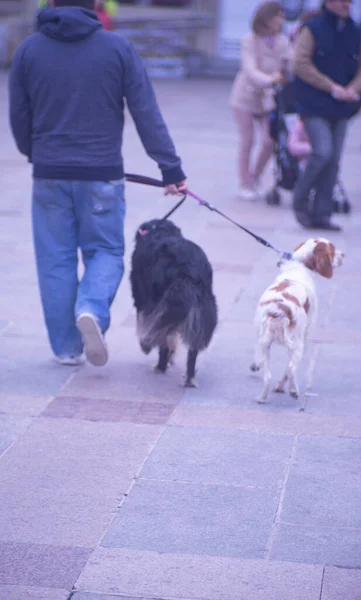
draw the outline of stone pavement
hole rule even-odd
[[[163,215],[173,203],[154,189],[129,184],[127,190],[128,214],[126,231],[128,271],[113,307],[113,326],[108,336],[111,357],[108,365],[100,370],[89,365],[76,369],[57,365],[51,356],[41,314],[31,240],[29,167],[13,146],[7,123],[6,73],[0,75],[0,242],[1,246],[0,385],[0,600],[271,600],[361,600],[361,405],[360,362],[361,326],[359,305],[361,288],[360,201],[360,120],[351,124],[342,173],[355,209],[351,217],[340,217],[345,233],[331,236],[346,252],[345,264],[332,281],[317,281],[321,312],[301,369],[302,394],[298,402],[286,395],[271,394],[268,405],[260,406],[252,401],[262,385],[259,377],[249,372],[254,340],[253,316],[258,296],[277,274],[276,255],[217,216],[189,201],[173,217],[187,236],[201,244],[213,262],[221,322],[211,348],[199,359],[199,389],[183,391],[184,352],[164,377],[151,372],[155,356],[144,357],[137,345],[128,279],[132,239],[137,226],[145,219]],[[294,222],[286,196],[282,208],[269,208],[262,203],[244,204],[236,195],[235,157],[237,138],[226,102],[230,83],[206,81],[157,82],[160,102],[194,190],[287,251],[308,237]],[[127,170],[157,176],[157,167],[146,157],[128,118],[125,149]],[[282,350],[274,349],[273,374],[278,375],[284,361]]]

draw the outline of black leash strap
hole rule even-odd
[[[150,177],[134,174],[127,174],[127,172],[124,176],[127,181],[135,183],[138,183],[155,187],[164,187],[164,184],[159,180]]]
[[[187,190],[186,194],[176,206],[172,208],[162,220],[166,219],[177,210],[177,209],[185,200],[187,194],[198,201],[200,205],[207,207],[210,211],[215,212],[251,236],[257,241],[266,247],[271,249],[280,254],[283,259],[292,260],[292,254],[288,252],[283,252],[277,249],[266,240],[260,236],[254,233],[231,218],[221,211],[192,192]],[[126,180],[131,182],[144,184],[156,187],[164,187],[163,183],[159,180],[149,177],[133,174],[125,174]]]
[[[265,247],[270,248],[278,252],[268,241],[256,234],[249,230],[245,227],[238,223],[215,207],[211,205],[207,202],[203,202],[202,204],[212,211],[220,215],[227,220],[235,225],[242,230],[247,233],[251,236],[257,241],[265,246]]]
[[[184,195],[178,203],[162,218],[161,221],[165,221],[167,219],[183,204],[186,199],[187,195],[185,193]]]
[[[159,180],[150,177],[133,174],[124,174],[127,181],[135,183],[138,183],[155,187],[164,187],[164,184]],[[186,199],[187,195],[185,193],[180,201],[160,220],[163,221],[167,219],[183,204]]]

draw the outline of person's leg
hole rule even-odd
[[[71,182],[54,180],[34,179],[33,186],[32,217],[34,242],[39,284],[44,314],[51,346],[56,356],[60,358],[80,356],[82,352],[82,344],[81,337],[75,323],[75,305],[78,285],[77,270],[77,225],[71,189]]]
[[[103,335],[108,329],[110,322],[110,307],[113,301],[124,272],[123,258],[124,252],[124,219],[125,213],[124,182],[84,182],[74,182],[74,193],[77,215],[79,222],[79,243],[82,253],[85,270],[79,285],[76,306],[76,315],[79,328],[83,336],[87,358],[94,364],[106,364],[107,354],[104,345],[100,337],[100,331]],[[86,318],[81,317],[86,314]]]
[[[304,124],[312,146],[312,153],[303,172],[300,175],[294,189],[293,205],[297,218],[303,224],[307,223],[302,221],[305,215],[308,224],[311,224],[311,217],[307,219],[308,211],[309,196],[312,189],[316,187],[320,174],[330,159],[332,154],[332,132],[330,123],[325,119],[318,117],[308,117],[304,119]]]
[[[254,180],[258,181],[262,174],[268,162],[272,155],[274,148],[274,142],[270,136],[269,129],[269,114],[257,118],[258,123],[260,128],[261,136],[261,150],[256,161],[254,172]]]
[[[329,220],[333,211],[333,191],[336,184],[338,173],[340,160],[344,144],[347,127],[347,119],[339,119],[332,124],[332,153],[330,159],[322,171],[318,179],[313,209],[313,217],[316,224]]]
[[[250,161],[254,138],[254,119],[252,114],[248,111],[237,109],[233,109],[234,116],[238,129],[240,137],[239,148],[239,174],[241,186],[251,186],[253,179],[250,169]]]

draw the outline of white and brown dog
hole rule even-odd
[[[291,396],[298,397],[299,390],[296,378],[297,368],[302,358],[308,331],[315,317],[317,305],[317,300],[315,288],[311,272],[316,272],[327,279],[332,277],[334,268],[342,264],[344,253],[336,249],[328,239],[321,238],[317,239],[309,239],[298,246],[293,252],[292,259],[278,263],[282,271],[271,286],[267,288],[260,299],[256,314],[256,323],[258,330],[258,338],[255,353],[255,359],[250,369],[257,372],[262,366],[264,370],[264,386],[261,394],[255,399],[262,404],[266,401],[271,385],[270,356],[270,350],[272,343],[276,342],[286,346],[289,353],[289,361],[284,374],[274,391],[283,392],[287,380],[289,384],[289,392]]]

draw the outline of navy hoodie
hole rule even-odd
[[[158,107],[154,92],[143,65],[132,44],[116,33],[105,31],[94,12],[78,7],[47,8],[38,14],[38,30],[23,42],[16,52],[11,69],[9,82],[10,96],[10,122],[18,148],[33,164],[33,177],[55,179],[106,181],[120,179],[124,174],[121,152],[124,120],[124,105],[126,101],[146,151],[158,164],[162,172],[164,184],[177,183],[185,178],[180,161]]]

